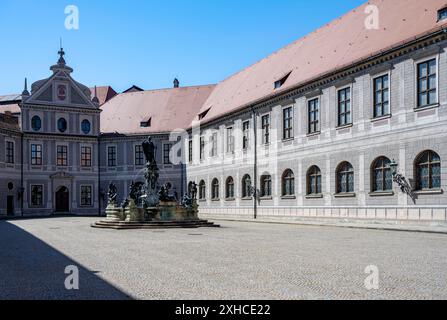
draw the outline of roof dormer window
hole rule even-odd
[[[208,113],[211,109],[211,107],[205,110],[205,111],[199,114],[199,120],[201,120],[205,118]]]
[[[441,21],[446,20],[447,18],[447,7],[446,7],[444,8],[443,8],[439,10],[438,11],[438,22]]]
[[[142,128],[146,128],[151,127],[151,122],[152,118],[150,117],[148,118],[143,119],[140,123],[140,127]]]
[[[274,83],[274,88],[275,90],[280,88],[285,84],[292,72],[290,72],[285,75],[285,76],[278,80]]]

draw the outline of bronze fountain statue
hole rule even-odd
[[[146,166],[144,170],[145,184],[132,182],[128,195],[119,208],[117,205],[117,197],[118,191],[115,183],[110,183],[108,195],[107,219],[96,223],[91,226],[101,228],[125,229],[140,228],[181,227],[187,227],[191,228],[217,226],[212,223],[198,219],[197,185],[194,181],[189,184],[188,191],[179,202],[177,191],[171,196],[172,185],[168,183],[158,188],[159,170],[156,160],[156,147],[151,138],[149,138],[142,143],[143,150],[146,160]]]

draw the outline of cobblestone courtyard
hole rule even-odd
[[[141,231],[119,231],[93,229],[89,225],[96,219],[88,218],[55,218],[6,222],[0,220],[0,266],[2,273],[0,280],[0,298],[89,299],[350,299],[447,299],[447,235],[285,225],[223,222],[221,229],[212,229]],[[64,286],[65,268],[70,264],[80,268],[80,291],[67,291]],[[365,290],[365,268],[370,265],[376,265],[380,271],[380,288],[376,291]]]

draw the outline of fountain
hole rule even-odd
[[[199,219],[198,215],[197,190],[197,186],[194,182],[190,183],[189,191],[179,200],[177,194],[171,195],[170,192],[172,187],[169,183],[163,186],[158,190],[159,169],[155,157],[155,146],[150,138],[142,144],[147,163],[144,172],[145,182],[143,185],[131,184],[128,197],[119,207],[117,203],[117,195],[118,191],[115,183],[110,183],[108,194],[108,205],[106,209],[107,218],[91,225],[96,228],[125,229],[180,228],[219,227],[213,223]]]

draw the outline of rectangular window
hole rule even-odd
[[[200,160],[203,161],[205,157],[205,139],[204,137],[200,137]]]
[[[170,154],[172,145],[170,144],[163,144],[163,163],[166,165],[170,165],[172,164],[170,158]]]
[[[417,77],[418,79],[418,85],[417,92],[418,92],[417,105],[419,107],[423,107],[432,105],[437,103],[437,65],[436,58],[419,64],[417,65],[418,71]]]
[[[389,90],[389,75],[384,75],[374,79],[374,118],[385,116],[390,114]]]
[[[81,186],[81,206],[91,206],[92,204],[92,187],[90,186]]]
[[[191,138],[188,142],[189,154],[188,152],[189,158],[189,162],[192,163],[193,161],[193,141]]]
[[[263,144],[269,144],[270,142],[270,115],[264,115],[262,118],[262,139]]]
[[[136,166],[140,166],[144,165],[144,154],[142,145],[136,145],[135,148],[135,164]]]
[[[39,207],[43,206],[43,186],[41,185],[32,185],[31,188],[31,205],[35,207]]]
[[[34,165],[42,165],[42,145],[36,144],[32,144],[31,147],[31,164]]]
[[[210,156],[213,157],[217,156],[217,150],[218,146],[217,141],[218,136],[217,133],[213,133],[210,139],[211,145],[211,149]]]
[[[116,146],[109,146],[108,149],[108,166],[111,167],[115,167],[117,164],[117,157]]]
[[[92,165],[92,156],[91,147],[81,147],[81,166],[84,167],[91,167]]]
[[[247,121],[243,123],[243,150],[247,150],[249,146],[250,127],[250,123],[251,122]]]
[[[227,128],[227,153],[234,153],[235,149],[234,141],[233,128],[231,127],[229,128]]]
[[[67,146],[57,146],[57,166],[67,166],[68,164],[68,150]]]
[[[293,109],[292,107],[288,107],[283,110],[283,140],[285,140],[293,138]]]
[[[351,105],[351,89],[349,88],[344,88],[346,89],[339,90],[338,93],[338,126],[343,126],[347,125],[352,124]]]
[[[10,141],[7,141],[6,144],[6,163],[10,164],[14,164],[15,159],[14,158],[14,143]]]
[[[316,133],[320,131],[320,112],[319,99],[317,98],[312,100],[308,101],[308,133],[311,134]]]

